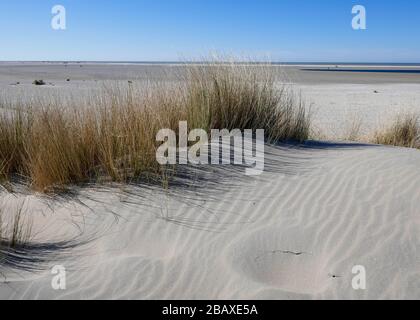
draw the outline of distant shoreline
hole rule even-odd
[[[79,64],[88,65],[135,65],[168,66],[196,65],[209,64],[209,63],[197,61],[196,62],[188,61],[183,62],[181,61],[0,61],[0,66],[3,65],[62,65],[60,64],[69,65]],[[378,68],[404,68],[402,69],[411,68],[420,69],[420,63],[374,63],[352,62],[266,62],[262,61],[260,62],[239,62],[235,64],[260,65],[268,64],[276,66],[301,67],[348,67],[369,68],[373,67]],[[226,61],[226,63],[232,63],[227,61]]]
[[[308,68],[306,69],[302,69],[302,71],[317,72],[340,72],[361,73],[397,73],[416,74],[420,74],[420,68],[414,68],[416,69],[410,68],[399,69],[395,68],[384,68],[380,69],[376,68],[370,68],[360,69],[356,68],[352,69],[346,68],[348,69],[338,68]]]

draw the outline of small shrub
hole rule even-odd
[[[45,81],[43,80],[36,80],[32,83],[37,86],[41,86],[46,85]]]

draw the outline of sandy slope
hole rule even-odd
[[[267,170],[260,178],[245,178],[239,173],[224,174],[220,184],[207,186],[200,182],[196,191],[180,190],[170,195],[151,189],[115,191],[98,190],[82,191],[79,198],[85,205],[73,201],[55,202],[53,214],[44,201],[30,197],[31,208],[43,208],[43,212],[35,210],[38,241],[49,242],[82,234],[78,239],[96,238],[89,243],[47,257],[46,266],[50,268],[56,263],[67,267],[67,290],[55,292],[51,286],[52,275],[50,269],[36,274],[6,271],[7,283],[0,283],[0,298],[11,299],[59,298],[192,299],[314,299],[420,298],[420,151],[374,146],[330,144],[314,144],[304,148],[279,147],[267,149]],[[367,290],[358,292],[352,289],[352,267],[363,264],[367,273]]]

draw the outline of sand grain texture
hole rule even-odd
[[[314,143],[304,147],[267,147],[269,169],[259,178],[238,179],[234,184],[210,189],[208,195],[186,193],[184,197],[155,190],[143,190],[138,198],[128,194],[95,190],[83,191],[80,197],[89,208],[70,202],[56,207],[53,218],[47,214],[48,228],[39,218],[35,227],[43,230],[44,241],[79,234],[81,225],[83,237],[88,238],[95,234],[96,238],[87,245],[77,248],[62,260],[48,261],[49,266],[59,263],[67,267],[67,290],[57,292],[51,288],[51,270],[35,274],[8,273],[7,283],[0,283],[0,298],[5,299],[85,299],[355,299],[420,299],[420,152],[416,150],[347,144]],[[363,264],[367,273],[367,289],[359,291],[352,289],[352,267]],[[43,201],[32,199],[39,207]],[[112,211],[118,212],[118,222],[113,215]]]

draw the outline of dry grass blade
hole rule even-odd
[[[160,180],[167,186],[168,169],[160,166],[156,160],[156,134],[161,129],[178,130],[179,121],[188,121],[189,129],[201,128],[209,131],[213,129],[264,129],[267,141],[274,143],[287,140],[301,141],[308,138],[310,120],[301,101],[286,86],[280,86],[273,66],[214,62],[196,66],[188,65],[180,71],[177,83],[147,83],[137,88],[131,83],[125,87],[106,88],[96,96],[89,96],[83,103],[61,99],[46,99],[42,101],[22,102],[11,104],[0,101],[2,112],[0,118],[0,176],[4,184],[16,177],[24,179],[37,191],[46,192],[82,183],[107,181],[128,182],[138,179]]]
[[[373,142],[378,144],[389,145],[411,148],[420,148],[420,116],[413,114],[405,114],[407,115],[398,116],[396,120],[392,124],[385,128],[377,131],[374,135]]]
[[[14,208],[9,208],[6,212],[4,204],[0,208],[0,264],[1,262],[1,255],[3,251],[10,250],[14,250],[19,248],[23,248],[30,240],[32,232],[32,224],[29,218],[25,213],[24,209],[25,205],[24,203],[20,203]]]

